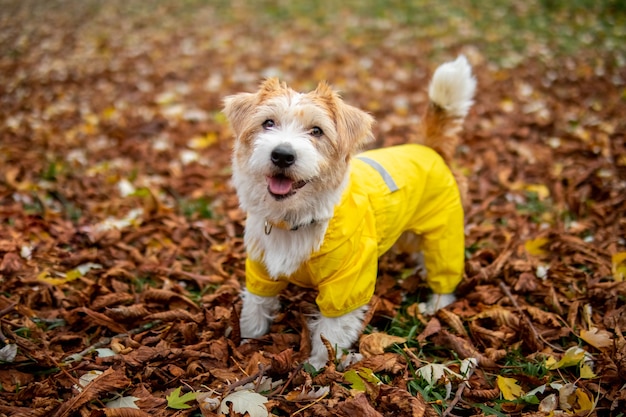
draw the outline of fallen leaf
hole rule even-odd
[[[124,396],[126,397],[121,397],[113,400],[106,403],[106,407],[114,409],[115,408],[127,408],[140,409],[135,403],[140,398],[132,396]]]
[[[532,239],[525,242],[524,246],[527,253],[533,256],[544,256],[548,254],[548,253],[544,248],[545,245],[549,243],[550,239],[541,237],[540,238]]]
[[[585,412],[591,412],[595,408],[595,404],[589,397],[582,389],[578,388],[575,392],[576,398],[576,406],[574,406],[574,410],[578,413]]]
[[[301,390],[292,391],[288,393],[284,398],[288,401],[294,402],[307,401],[313,401],[319,399],[328,395],[330,391],[330,387],[328,386],[319,387],[318,389],[312,388],[308,390],[303,386]]]
[[[626,278],[626,252],[620,252],[613,254],[611,258],[612,262],[612,269],[613,277],[616,282],[623,282]]]
[[[597,377],[597,376],[593,371],[590,365],[586,363],[582,362],[580,369],[580,377],[583,379],[592,379]]]
[[[580,337],[585,341],[591,345],[599,349],[611,346],[613,345],[613,340],[610,333],[608,331],[599,329],[595,327],[591,327],[588,331],[583,329],[580,333]]]
[[[444,382],[444,376],[447,374],[452,375],[460,379],[464,378],[457,373],[453,371],[446,366],[442,364],[428,364],[423,366],[417,370],[417,374],[426,381],[430,385],[435,385]]]
[[[545,413],[549,413],[554,411],[556,409],[557,405],[557,397],[555,394],[551,394],[547,396],[540,402],[540,403],[538,407],[538,411]]]
[[[0,361],[10,363],[14,361],[17,354],[18,349],[17,345],[12,343],[13,344],[8,344],[3,347],[0,351]]]
[[[561,368],[566,367],[578,365],[585,357],[585,350],[575,346],[568,349],[563,356],[558,362],[552,357],[548,358],[546,362],[546,367],[552,370]]]
[[[190,392],[180,395],[182,387],[178,387],[173,390],[170,394],[166,396],[167,402],[168,407],[175,409],[187,409],[192,407],[185,403],[195,400],[197,394],[194,392]]]
[[[222,400],[219,410],[222,414],[228,415],[229,411],[228,403],[232,404],[232,410],[242,415],[248,413],[252,417],[268,417],[269,414],[267,409],[264,404],[269,401],[267,398],[251,390],[241,390],[230,394]]]
[[[524,392],[518,384],[517,380],[513,378],[503,377],[499,375],[497,377],[497,384],[503,396],[506,400],[512,401],[518,398],[524,394]]]
[[[365,335],[361,338],[359,345],[359,352],[365,357],[369,357],[375,355],[379,355],[384,353],[385,349],[395,344],[399,344],[406,343],[406,339],[401,337],[389,335],[385,333],[378,332]]]

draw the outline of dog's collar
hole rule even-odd
[[[269,235],[274,227],[284,230],[291,231],[295,231],[302,227],[310,226],[318,222],[313,218],[310,223],[292,225],[286,221],[274,222],[265,219],[264,228],[265,235]]]

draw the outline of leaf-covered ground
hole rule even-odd
[[[411,6],[395,0],[333,2],[171,1],[0,1],[0,416],[214,416],[222,412],[285,416],[391,416],[511,414],[623,415],[626,406],[626,162],[626,12],[620,2],[519,2],[423,1]],[[414,131],[426,101],[425,88],[434,67],[460,53],[466,54],[474,66],[480,89],[468,119],[456,162],[469,178],[471,206],[466,215],[467,263],[457,302],[434,317],[422,317],[415,306],[428,292],[409,259],[390,253],[381,260],[379,286],[359,348],[365,359],[347,368],[331,365],[318,375],[302,364],[309,351],[307,320],[315,294],[291,287],[282,299],[284,308],[267,336],[241,345],[236,321],[244,275],[242,237],[244,219],[229,181],[230,130],[219,109],[224,95],[254,90],[262,78],[277,75],[302,91],[325,79],[342,91],[345,100],[375,115],[378,146],[404,143]]]

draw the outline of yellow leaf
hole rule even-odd
[[[589,397],[582,389],[578,388],[575,392],[578,407],[573,408],[577,413],[587,411],[592,411],[594,408],[594,403]]]
[[[537,238],[530,240],[526,241],[524,245],[526,250],[530,255],[535,256],[542,256],[547,254],[548,252],[541,248],[545,245],[550,242],[548,238]]]
[[[101,115],[103,119],[107,120],[111,120],[118,117],[118,112],[116,108],[111,106],[112,107],[108,107],[102,111]]]
[[[582,363],[580,369],[580,377],[583,379],[592,379],[597,377],[597,376],[593,371],[589,365],[585,363]]]
[[[550,192],[549,190],[545,185],[541,184],[529,184],[524,187],[527,191],[536,193],[540,201],[544,200],[550,196]]]
[[[505,399],[511,401],[516,399],[523,395],[524,393],[522,389],[518,384],[517,380],[511,378],[503,377],[499,375],[497,377],[497,384],[504,398]]]
[[[610,333],[605,330],[601,330],[595,327],[591,327],[589,331],[581,330],[580,337],[589,344],[599,349],[613,345],[613,340]]]
[[[623,282],[626,278],[626,252],[619,252],[612,255],[612,269],[614,280],[618,282]]]
[[[74,269],[69,271],[65,274],[58,277],[51,277],[48,271],[43,271],[37,275],[37,280],[43,282],[53,285],[57,286],[75,280],[83,275],[78,269]]]
[[[217,142],[217,133],[213,132],[210,132],[203,136],[198,136],[194,137],[189,141],[188,146],[193,149],[203,149],[209,147]]]
[[[47,283],[51,285],[60,285],[66,282],[64,278],[59,278],[51,277],[47,271],[44,271],[37,275],[37,280],[43,282]]]
[[[82,276],[83,275],[79,270],[75,269],[74,269],[67,272],[65,278],[65,282],[73,281],[74,280]]]
[[[578,347],[571,347],[566,351],[561,360],[551,365],[546,364],[547,368],[552,370],[561,368],[566,367],[577,365],[583,360],[585,355],[585,351]]]
[[[553,356],[549,356],[546,361],[545,365],[547,369],[557,369],[552,367],[558,362]]]

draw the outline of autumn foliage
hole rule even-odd
[[[262,416],[406,416],[522,414],[623,415],[626,405],[626,86],[625,14],[616,1],[593,6],[581,1],[562,8],[548,1],[495,2],[490,11],[468,1],[424,1],[411,6],[398,1],[311,2],[308,6],[288,2],[46,1],[0,1],[0,415],[15,416]],[[422,317],[416,305],[429,293],[412,259],[391,252],[381,259],[379,283],[360,343],[361,362],[331,363],[319,374],[303,363],[309,352],[307,317],[313,311],[315,294],[291,286],[281,299],[283,308],[267,336],[241,344],[237,326],[245,255],[241,240],[245,219],[229,181],[232,134],[220,110],[224,95],[254,90],[263,78],[277,75],[298,90],[308,90],[324,79],[343,92],[344,99],[376,116],[376,147],[404,143],[416,131],[432,69],[461,52],[473,63],[478,82],[477,102],[468,117],[455,164],[468,178],[470,205],[466,213],[466,267],[457,302],[432,317]]]

